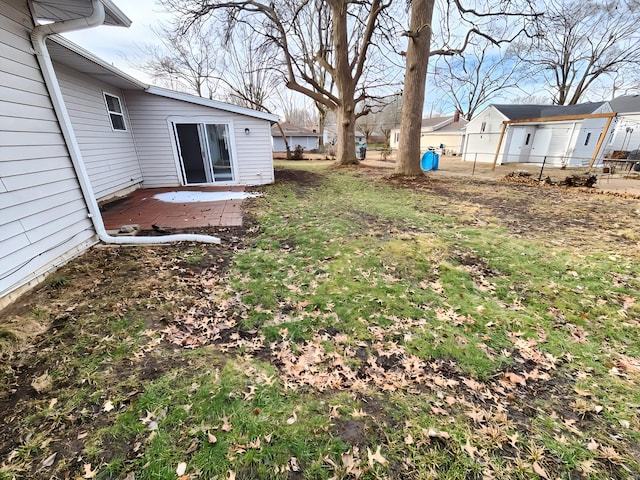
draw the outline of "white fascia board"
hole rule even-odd
[[[136,79],[106,62],[95,55],[67,39],[59,35],[51,35],[48,39],[54,42],[99,66],[104,69],[113,74],[132,84],[132,89],[146,90],[149,86],[149,85]]]
[[[166,89],[154,86],[149,86],[146,90],[147,93],[173,99],[226,111],[265,120],[272,122],[278,122],[280,118],[276,115],[262,112],[248,108],[234,105],[189,94]]]
[[[127,28],[131,26],[132,20],[127,17],[113,2],[112,0],[100,0],[104,7],[108,15],[114,18],[118,23],[118,25]]]

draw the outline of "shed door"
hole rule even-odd
[[[235,178],[230,145],[229,125],[223,124],[195,123],[176,123],[174,126],[180,160],[185,184],[193,184],[227,182],[234,182]]]
[[[536,130],[531,150],[531,154],[529,158],[528,162],[537,163],[542,163],[545,157],[548,153],[550,143],[552,135],[552,128],[540,128]]]

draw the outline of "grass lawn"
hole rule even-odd
[[[245,227],[213,230],[224,239],[222,246],[189,244],[153,247],[98,247],[70,263],[1,313],[0,336],[0,479],[409,479],[640,478],[640,201],[571,190],[460,177],[390,178],[368,168],[334,169],[322,163],[278,163],[275,184],[261,189],[264,196],[245,201]]]

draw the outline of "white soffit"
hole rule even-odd
[[[54,62],[64,65],[74,70],[122,89],[145,90],[148,86],[113,66],[86,50],[65,38],[58,35],[50,36],[47,42],[47,48]]]
[[[87,17],[92,14],[93,10],[90,0],[32,0],[31,2],[36,18],[42,21],[61,21]],[[105,8],[105,24],[110,25],[128,27],[131,25],[131,20],[114,4],[112,0],[100,0]]]

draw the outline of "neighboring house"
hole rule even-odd
[[[288,122],[283,122],[279,124],[283,131],[291,151],[295,150],[295,146],[299,145],[306,151],[315,150],[319,148],[319,141],[320,135],[317,131],[298,126],[294,126]],[[286,146],[280,130],[276,124],[271,129],[271,134],[273,142],[273,152],[286,152]]]
[[[46,42],[39,40],[51,32],[101,24],[128,27],[130,20],[109,0],[0,0],[0,304],[5,303],[23,288],[39,280],[50,271],[97,242],[102,222],[96,215],[96,202],[141,187],[175,186],[200,184],[247,185],[270,183],[274,179],[269,127],[276,116],[146,85],[125,74],[61,37],[51,37]],[[46,20],[46,25],[35,29],[39,19]],[[79,19],[63,25],[58,22]]]
[[[608,102],[599,102],[567,106],[539,105],[490,105],[467,124],[463,157],[465,161],[494,162],[498,164],[515,162],[530,163],[544,163],[557,166],[585,166],[603,155],[603,136],[616,126],[615,116]]]
[[[420,139],[420,147],[421,151],[426,151],[430,148],[440,149],[441,147],[447,154],[458,155],[461,153],[465,134],[465,128],[468,122],[464,119],[460,118],[459,113],[449,116],[426,118],[422,120]],[[391,130],[390,141],[390,147],[397,150],[400,137],[400,127]]]
[[[611,155],[616,151],[632,152],[640,149],[640,95],[632,95],[617,97],[609,102],[612,109],[618,116],[618,121],[616,127],[611,133],[604,147],[605,156]]]
[[[324,132],[324,145],[336,145],[338,136],[337,129],[337,124],[331,124],[329,125],[325,125]],[[366,137],[363,132],[357,130],[354,132],[355,138],[355,143],[356,145],[364,143]]]

